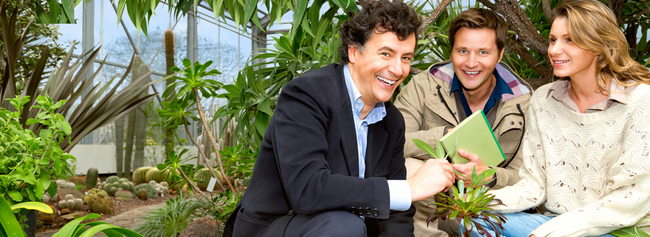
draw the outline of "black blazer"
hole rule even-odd
[[[283,88],[278,100],[277,106],[263,139],[250,183],[240,203],[239,210],[232,214],[228,224],[234,225],[234,236],[261,236],[272,221],[293,209],[297,214],[308,215],[335,210],[347,210],[366,217],[368,236],[413,236],[413,224],[412,217],[416,211],[413,206],[407,211],[390,211],[389,206],[389,191],[386,179],[404,180],[406,176],[403,153],[404,135],[404,122],[401,113],[389,102],[385,103],[387,115],[383,120],[369,126],[366,156],[366,169],[365,179],[359,178],[356,134],[350,101],[344,79],[342,65],[332,64],[325,67],[296,78]],[[276,160],[279,161],[282,177],[279,176]],[[282,180],[285,192],[283,193]]]

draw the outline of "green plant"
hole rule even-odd
[[[179,189],[185,185],[189,186],[196,192],[200,191],[192,181],[187,175],[189,173],[193,170],[193,165],[189,164],[183,164],[196,157],[187,156],[189,157],[184,157],[184,155],[190,150],[184,147],[177,155],[176,150],[172,150],[168,155],[168,158],[162,164],[158,164],[157,167],[158,170],[162,170],[170,175],[167,180],[171,180],[170,181],[172,185],[172,189]],[[220,176],[219,174],[216,176]]]
[[[59,145],[62,141],[69,139],[70,126],[64,119],[62,115],[53,112],[62,105],[65,101],[54,103],[48,96],[39,96],[34,107],[43,110],[36,117],[28,120],[28,124],[40,123],[48,127],[41,130],[37,137],[32,130],[24,129],[19,122],[20,118],[19,112],[28,101],[30,97],[26,96],[8,100],[14,107],[16,111],[10,111],[0,107],[0,196],[12,203],[18,203],[28,201],[41,201],[46,191],[52,196],[56,193],[57,185],[51,182],[52,178],[59,178],[73,174],[68,162],[75,161],[74,157],[62,151]],[[20,212],[25,215],[26,210]]]
[[[90,212],[109,214],[112,214],[114,210],[114,201],[110,197],[107,192],[102,190],[96,189],[89,190],[87,195],[85,195],[83,201],[88,204]]]
[[[106,191],[109,195],[114,196],[117,191],[122,190],[133,191],[133,183],[131,182],[126,178],[120,178],[116,176],[111,176],[106,179],[106,183],[104,186],[104,191]]]
[[[134,187],[134,193],[137,195],[139,195],[140,190],[145,190],[147,198],[155,198],[159,195],[158,194],[153,185],[146,183],[142,184],[140,184]]]
[[[154,167],[153,167],[145,166],[147,167],[142,167],[138,168],[133,172],[132,179],[133,183],[136,185],[147,182],[146,179],[147,172],[152,169],[154,169]]]
[[[171,70],[181,74],[184,76],[173,76],[177,81],[169,85],[162,96],[168,99],[174,97],[171,101],[164,101],[161,105],[160,116],[166,118],[167,129],[174,129],[183,124],[191,140],[202,153],[200,146],[193,138],[187,126],[188,122],[188,117],[195,120],[200,120],[205,128],[209,127],[201,105],[201,96],[204,98],[217,97],[217,91],[221,88],[222,84],[215,80],[206,78],[206,77],[221,74],[216,70],[206,71],[213,62],[209,61],[204,64],[197,62],[193,63],[188,59],[184,59],[183,64],[185,68],[182,70],[174,66]],[[223,167],[223,163],[217,149],[218,147],[210,129],[206,129],[205,131],[215,151],[217,163],[222,176],[226,175]],[[189,108],[196,108],[200,118],[191,115],[194,109]],[[206,164],[208,162],[206,156],[203,153],[201,156]],[[211,170],[213,177],[217,177],[211,167],[207,167]],[[229,188],[233,189],[232,184],[226,179]]]
[[[238,183],[246,187],[248,179],[253,176],[252,175],[257,155],[257,152],[249,147],[245,147],[243,144],[239,144],[234,147],[224,147],[224,150],[218,152],[224,157],[225,166],[229,172],[228,176],[235,180],[240,180],[236,184]]]
[[[66,195],[64,200],[59,201],[59,203],[58,204],[60,209],[77,210],[78,210],[81,208],[82,204],[82,199],[76,198],[71,194],[67,194],[69,195]]]
[[[450,219],[460,218],[465,229],[464,236],[469,236],[470,232],[475,226],[479,234],[483,235],[487,232],[481,225],[475,222],[476,219],[480,219],[490,224],[495,230],[499,229],[503,229],[502,225],[507,220],[503,215],[496,213],[489,213],[492,206],[501,204],[500,199],[495,199],[494,195],[486,193],[490,189],[485,186],[485,179],[492,176],[496,171],[496,169],[489,169],[477,174],[476,169],[474,169],[471,175],[471,184],[466,187],[464,180],[458,180],[458,186],[453,186],[453,195],[450,196],[442,192],[438,194],[436,202],[430,204],[436,204],[437,212],[427,218],[427,223],[434,221],[438,218],[445,220]],[[436,159],[446,159],[447,155],[444,151],[440,142],[436,143],[435,151],[429,144],[418,139],[412,139],[416,146]],[[466,179],[468,178],[456,171],[453,171],[458,175]],[[499,231],[495,231],[496,236],[500,236]],[[493,200],[498,204],[489,204]],[[442,202],[437,200],[442,198]]]
[[[187,196],[181,193],[178,197],[167,200],[164,206],[154,210],[144,217],[144,223],[134,228],[134,231],[141,233],[146,236],[155,237],[162,237],[177,236],[182,231],[187,228],[194,218],[205,216],[201,211],[197,212],[201,206],[191,196]]]
[[[87,189],[92,189],[96,187],[98,178],[98,172],[97,168],[92,167],[88,169],[86,176],[85,184]]]
[[[84,224],[81,224],[82,221],[102,217],[96,214],[92,213],[86,216],[78,218],[70,222],[53,235],[55,237],[90,237],[97,233],[102,232],[109,236],[114,236],[141,237],[143,236],[131,230],[111,225],[104,222],[97,221]],[[42,203],[36,202],[27,202],[10,206],[8,202],[0,195],[0,237],[24,237],[25,235],[22,228],[16,219],[14,218],[12,210],[23,209],[36,210],[47,213],[53,213],[52,208]]]

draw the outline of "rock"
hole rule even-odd
[[[68,181],[77,184],[85,185],[86,175],[82,175],[84,176],[78,176],[70,178]]]
[[[66,208],[62,208],[59,213],[60,215],[64,215],[69,213],[71,212],[70,210]]]
[[[61,218],[62,218],[69,221],[86,215],[86,213],[82,212],[73,212],[75,213],[71,213],[64,215],[62,215]]]

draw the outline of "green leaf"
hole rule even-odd
[[[435,150],[427,143],[419,139],[414,139],[416,138],[412,139],[415,145],[420,149],[424,151],[431,156],[437,159],[439,158],[436,154]]]
[[[267,99],[266,99],[261,102],[261,103],[257,105],[258,110],[271,116],[273,113],[271,112],[270,105],[270,101]]]
[[[635,226],[630,226],[632,227],[628,227],[620,229],[610,232],[610,234],[621,237],[650,237],[650,235],[642,230],[638,228]]]
[[[11,198],[13,200],[16,202],[21,202],[23,201],[23,197],[21,193],[15,190],[12,190],[7,192],[8,194]]]
[[[73,236],[73,235],[79,226],[80,223],[85,220],[90,219],[94,219],[102,217],[98,214],[94,213],[91,213],[86,216],[77,218],[67,224],[56,233],[52,236],[55,237],[64,237]]]
[[[13,210],[22,209],[37,210],[41,212],[48,213],[53,213],[53,211],[51,207],[43,203],[39,202],[24,202],[22,203],[16,204],[11,206],[12,211]]]
[[[1,194],[0,196],[0,223],[3,229],[7,236],[14,237],[24,237],[25,234],[21,226],[18,222],[13,213],[9,204]]]

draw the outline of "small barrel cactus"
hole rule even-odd
[[[106,191],[101,191],[98,189],[89,190],[88,195],[84,196],[84,200],[88,205],[91,212],[107,214],[112,214],[114,211],[114,202],[108,195]]]
[[[146,194],[147,198],[155,198],[159,195],[153,185],[149,184],[140,184],[134,187],[134,193],[139,193],[140,190],[146,190]]]
[[[132,181],[134,185],[136,185],[147,182],[146,179],[147,172],[152,169],[154,169],[154,167],[147,166],[145,167],[140,167],[135,170],[132,175]]]
[[[119,178],[116,176],[112,176],[108,178],[107,177],[106,183],[104,186],[103,190],[107,192],[109,195],[114,196],[117,191],[124,190],[133,191],[133,183],[131,183],[128,179],[124,178]]]
[[[118,176],[112,175],[114,176],[110,176],[106,179],[106,183],[113,183],[119,181],[120,178]]]
[[[98,179],[98,172],[97,168],[92,167],[88,169],[86,176],[85,185],[87,189],[91,189],[96,187]]]
[[[71,194],[69,194],[65,196],[65,200],[62,200],[58,202],[59,206],[60,209],[77,210],[81,209],[82,201],[82,199],[76,198]]]
[[[76,187],[75,183],[66,181],[64,180],[58,179],[60,180],[56,180],[57,185],[59,189],[75,189]]]
[[[212,177],[211,172],[210,174],[209,168],[206,167],[199,170],[195,173],[193,178],[196,182],[196,186],[200,189],[205,191],[206,190],[210,180]],[[216,175],[218,180],[223,183],[224,181],[222,177],[220,172],[215,172]]]

